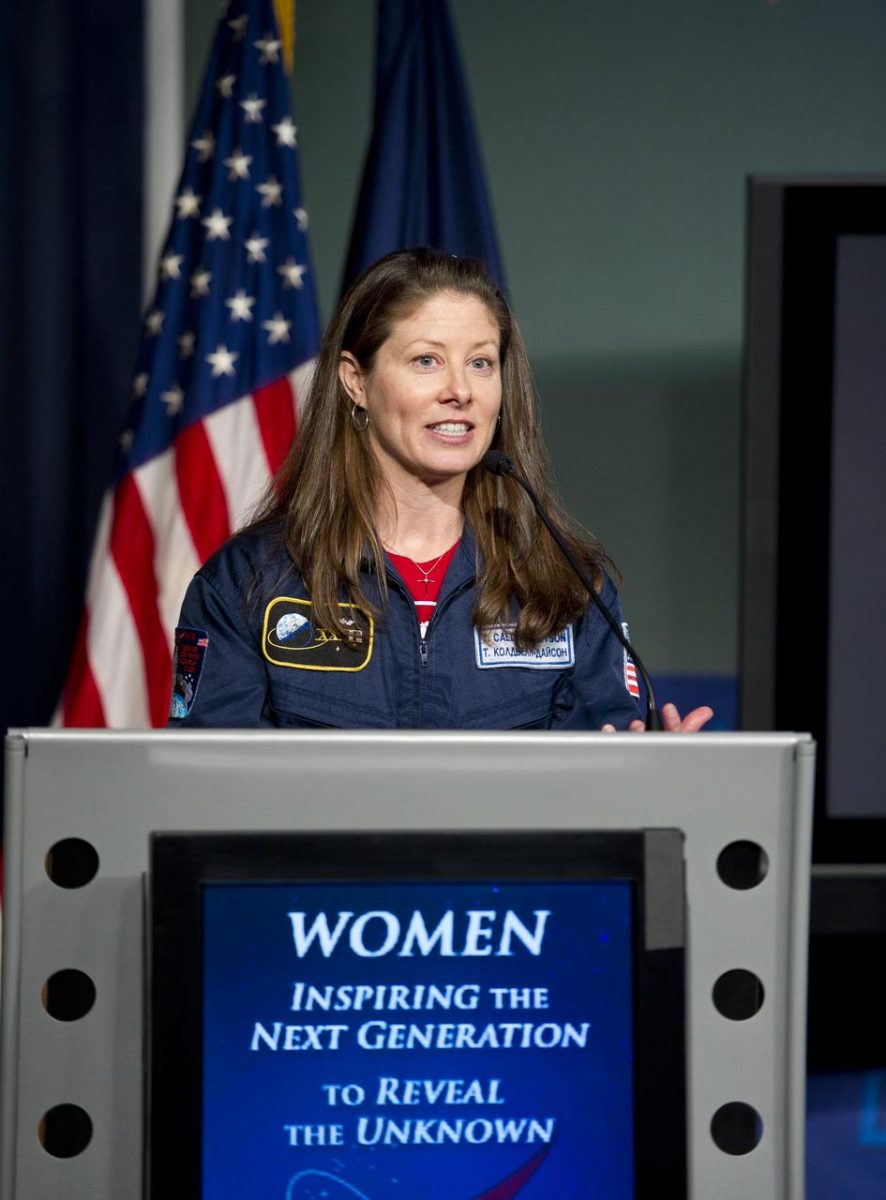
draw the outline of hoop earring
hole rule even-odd
[[[360,433],[365,432],[368,428],[370,421],[368,412],[365,407],[361,406],[354,402],[350,416],[353,427]],[[358,418],[358,413],[362,414],[362,418]]]

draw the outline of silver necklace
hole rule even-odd
[[[433,571],[435,571],[442,559],[448,553],[448,549],[443,552],[427,569],[409,556],[398,552],[391,547],[387,547],[391,552],[405,559],[412,564],[422,577],[421,581],[424,585],[425,598],[429,592],[429,584],[438,582],[431,577]]]

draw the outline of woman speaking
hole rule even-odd
[[[422,250],[394,252],[368,269],[347,291],[326,333],[298,435],[255,520],[209,560],[188,587],[177,632],[171,724],[184,726],[503,729],[641,728],[629,659],[514,479],[486,471],[480,461],[491,447],[501,451],[536,492],[618,624],[622,618],[601,545],[575,529],[550,494],[532,379],[523,340],[509,307],[480,262]],[[698,730],[712,715],[705,707],[681,719],[672,704],[662,712],[666,729]]]

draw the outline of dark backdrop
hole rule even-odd
[[[47,0],[36,8],[25,0],[5,0],[0,30],[0,334],[2,349],[0,440],[2,627],[3,632],[2,725],[46,724],[54,710],[75,636],[95,521],[127,399],[137,340],[141,302],[143,91],[142,0]]]

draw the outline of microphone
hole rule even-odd
[[[591,599],[607,622],[617,639],[633,660],[644,682],[647,697],[646,726],[648,731],[661,731],[663,727],[657,707],[652,682],[642,661],[618,623],[602,600],[593,583],[544,509],[536,493],[528,481],[521,476],[509,458],[501,451],[491,449],[486,452],[481,460],[481,466],[495,475],[510,476],[529,496],[540,519],[547,529],[574,571],[587,590]]]

